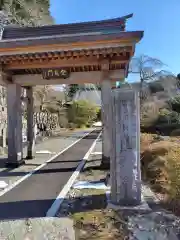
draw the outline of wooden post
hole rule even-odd
[[[110,168],[110,128],[111,128],[109,120],[110,118],[110,107],[111,93],[111,89],[112,85],[110,80],[108,76],[109,70],[109,65],[108,63],[104,63],[101,68],[102,70],[102,77],[101,96],[101,107],[102,127],[102,167],[105,168]]]
[[[5,125],[3,130],[2,128],[2,145],[3,149],[5,149],[7,145],[6,143],[7,139],[7,129]]]
[[[18,167],[19,165],[24,163],[23,157],[22,142],[22,116],[21,95],[21,86],[17,84],[8,84],[7,87],[7,105],[8,133],[8,156],[7,167]]]
[[[27,154],[27,159],[33,159],[34,155],[35,138],[35,132],[33,121],[34,121],[33,114],[33,89],[32,87],[28,87],[26,88],[27,94],[27,139],[28,143]]]
[[[141,181],[140,158],[140,127],[139,104],[139,97],[137,92],[130,90],[124,90],[117,89],[112,92],[111,106],[112,110],[112,121],[111,123],[113,127],[112,136],[111,146],[112,151],[111,158],[113,169],[111,170],[111,174],[116,173],[112,177],[111,185],[112,193],[111,198],[112,202],[117,204],[124,205],[135,205],[141,203]]]

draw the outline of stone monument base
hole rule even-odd
[[[102,156],[101,167],[100,165],[101,169],[108,170],[110,169],[110,157],[107,157],[103,155]]]
[[[5,167],[8,168],[16,168],[20,166],[25,164],[25,160],[23,159],[21,160],[20,160],[16,162],[8,162],[8,160],[5,164]]]

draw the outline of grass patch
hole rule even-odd
[[[80,196],[81,195],[79,204],[83,207],[83,211],[74,212],[71,216],[74,221],[74,225],[76,234],[76,239],[81,240],[94,240],[92,239],[112,240],[117,239],[121,240],[127,239],[128,233],[127,229],[124,223],[116,212],[112,210],[107,209],[107,202],[105,190],[84,189],[79,192]],[[106,178],[107,171],[101,170],[97,167],[101,165],[101,161],[94,161],[87,162],[83,172],[80,175],[78,180],[83,181],[83,180],[90,181],[98,181]]]
[[[168,205],[176,213],[180,214],[180,198],[180,139],[176,137],[169,137],[168,140],[155,140],[153,135],[141,134],[141,163],[142,173],[143,179],[149,182],[152,187],[156,192],[164,194],[164,200],[163,198],[164,203]]]
[[[112,240],[116,239],[123,240],[127,239],[128,232],[127,232],[126,228],[123,224],[118,215],[112,210],[109,210],[106,209],[102,210],[96,210],[88,212],[82,213],[77,213],[73,215],[73,218],[75,223],[74,225],[76,229],[76,238],[80,240],[90,240],[95,239],[108,240]]]

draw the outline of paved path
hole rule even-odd
[[[14,169],[6,168],[4,167],[5,165],[6,160],[7,156],[1,156],[0,161],[0,180],[5,182],[9,185],[13,184],[13,183],[21,178],[37,167],[44,163],[52,157],[54,157],[56,154],[64,149],[82,137],[87,133],[93,130],[94,129],[90,129],[86,130],[79,130],[72,132],[68,132],[62,133],[62,135],[56,137],[50,138],[42,142],[38,143],[35,147],[35,152],[49,151],[49,153],[37,153],[35,154],[35,158],[31,160],[26,160],[26,164]]]
[[[95,130],[95,131],[91,133],[73,146],[65,152],[42,168],[30,177],[8,192],[4,195],[0,197],[0,220],[11,220],[29,218],[45,217],[48,210],[51,206],[58,194],[66,183],[79,163],[91,146],[94,140],[97,138],[99,131]]]

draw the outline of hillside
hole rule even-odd
[[[148,101],[165,101],[170,98],[178,94],[178,90],[179,92],[176,78],[172,76],[165,76],[167,77],[162,77],[158,80],[153,82],[145,83],[143,86],[143,92],[144,96],[146,96]],[[83,89],[78,90],[75,95],[74,94],[73,100],[87,100],[99,106],[101,106],[101,91],[97,90],[85,89],[81,88]],[[120,88],[123,89],[133,89],[139,92],[141,87],[139,82],[128,83],[126,82],[127,83],[122,84]]]
[[[35,26],[42,25],[51,24],[53,23],[53,19],[50,15],[49,8],[50,4],[49,0],[35,0],[31,1],[27,0],[1,0],[0,3],[0,9],[2,13],[6,16],[6,20],[9,19],[6,22],[6,25],[10,23],[13,24],[23,26]]]

